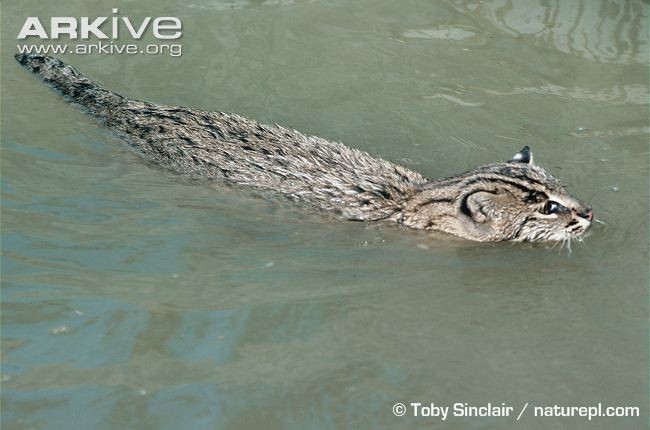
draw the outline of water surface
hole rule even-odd
[[[6,429],[102,428],[275,429],[455,428],[476,429],[639,429],[648,423],[648,3],[639,1],[389,2],[218,0],[113,2],[124,16],[171,15],[183,19],[183,56],[65,56],[66,60],[103,85],[129,96],[158,102],[230,111],[340,141],[435,177],[455,174],[481,164],[507,159],[525,145],[531,145],[536,161],[566,182],[573,193],[591,203],[599,220],[591,235],[568,250],[543,244],[480,244],[388,226],[342,223],[241,189],[189,182],[144,163],[121,142],[14,63],[15,37],[27,16],[106,16],[111,8],[98,1],[37,2],[32,0],[2,4],[2,425]],[[393,417],[395,402],[498,404],[591,406],[639,406],[643,416],[636,418],[534,418],[451,418]]]

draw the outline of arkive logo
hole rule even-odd
[[[58,39],[62,36],[66,36],[72,40],[86,40],[92,37],[99,39],[111,39],[116,40],[122,36],[129,36],[138,41],[149,30],[156,39],[166,40],[177,39],[182,36],[182,21],[176,17],[158,17],[154,18],[147,16],[141,21],[118,15],[118,8],[112,8],[112,17],[98,17],[94,18],[84,17],[50,17],[49,32],[38,17],[27,17],[16,39],[25,39],[29,37],[37,37],[41,39]]]

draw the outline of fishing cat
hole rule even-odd
[[[430,181],[416,172],[343,145],[279,126],[264,125],[234,114],[155,104],[127,98],[103,88],[57,58],[36,54],[15,54],[16,60],[123,138],[144,158],[180,174],[220,180],[272,191],[336,215],[347,220],[392,222],[417,229],[437,230],[475,241],[565,241],[581,237],[591,225],[594,216],[590,206],[570,195],[556,178],[534,163],[530,149],[526,146],[509,161],[485,165],[457,176]]]

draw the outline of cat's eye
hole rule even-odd
[[[551,200],[548,200],[540,211],[543,214],[555,214],[559,213],[564,212],[568,209],[559,203]]]

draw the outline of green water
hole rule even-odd
[[[640,1],[380,1],[218,0],[106,2],[73,0],[44,3],[30,0],[2,2],[2,426],[6,429],[510,429],[641,429],[648,424],[648,202],[649,196],[648,3]],[[572,252],[543,244],[480,244],[388,226],[342,223],[240,190],[187,182],[144,163],[115,137],[15,64],[16,36],[27,16],[111,16],[111,7],[119,7],[122,17],[177,16],[183,21],[182,56],[65,55],[66,60],[103,85],[131,97],[214,110],[228,110],[269,123],[278,123],[345,143],[435,177],[451,175],[481,164],[507,159],[525,145],[531,145],[537,162],[565,181],[575,195],[591,203],[599,221],[583,243],[573,243]],[[410,402],[440,405],[506,403],[516,410],[511,417],[412,417]],[[534,417],[533,406],[593,406],[639,406],[640,417]],[[391,410],[397,401],[408,405],[407,417],[395,417]],[[526,402],[529,408],[517,423],[516,417]]]

